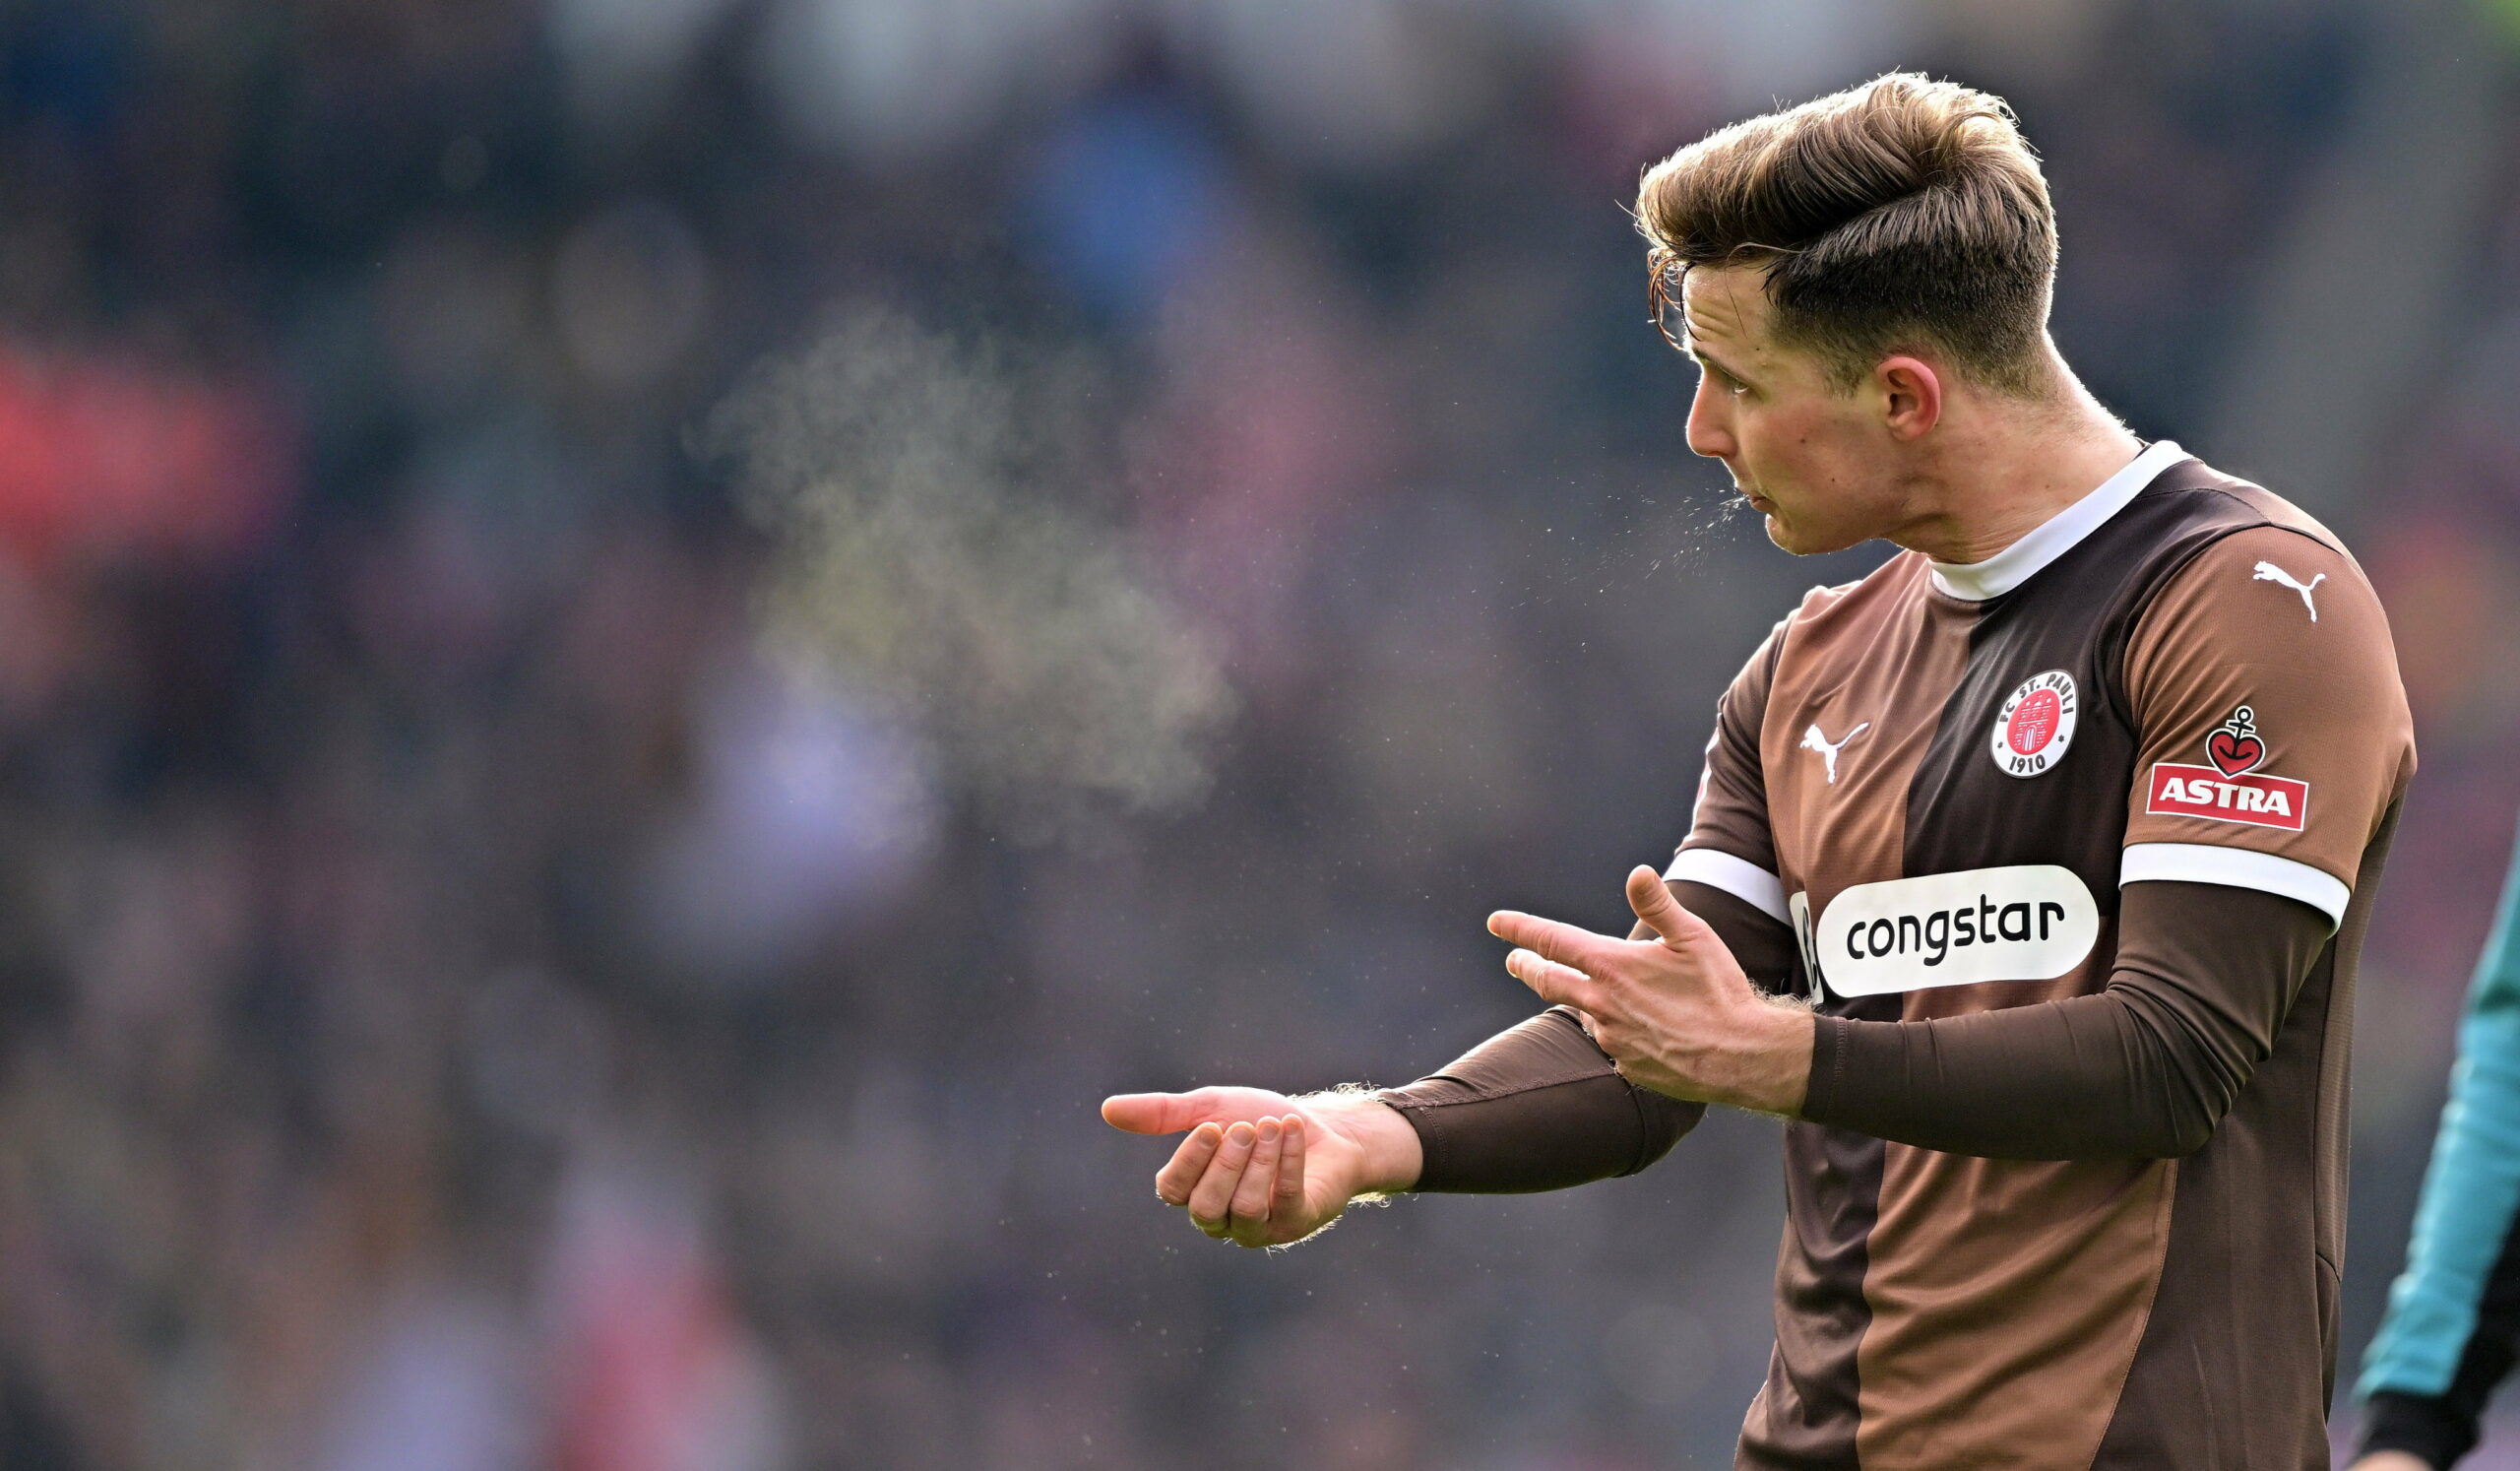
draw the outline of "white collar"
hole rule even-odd
[[[1970,602],[1984,601],[2012,591],[2074,546],[2117,513],[2166,469],[2188,457],[2173,440],[2154,441],[2099,486],[1991,556],[1973,564],[1929,563],[1934,588],[1951,597]]]

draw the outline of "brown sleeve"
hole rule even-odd
[[[2338,924],[2366,848],[2414,771],[2412,729],[2385,613],[2358,566],[2341,549],[2301,530],[2267,526],[2225,537],[2195,557],[2150,603],[2128,642],[2122,684],[2141,742],[2126,828],[2125,880],[2168,879],[2261,888],[2319,906]]]
[[[1482,1044],[1433,1075],[1377,1095],[1406,1118],[1418,1135],[1424,1162],[1414,1191],[1496,1193],[1548,1190],[1635,1173],[1663,1157],[1703,1117],[1704,1105],[1677,1101],[1629,1082],[1592,1039],[1575,1013],[1560,1006],[1539,1014]],[[1729,893],[1690,883],[1673,883],[1674,896],[1718,930],[1755,981],[1776,991],[1791,984],[1795,946],[1788,928]]]
[[[1958,1154],[2019,1159],[2171,1158],[2200,1149],[2272,1046],[2299,988],[2329,938],[2329,918],[2306,904],[2250,888],[2167,881],[2134,883],[2124,890],[2119,947],[2110,987],[2095,994],[1983,1013],[1902,1023],[1820,1018],[1803,1118],[1893,1141]]]
[[[1792,618],[1774,628],[1720,698],[1714,730],[1708,742],[1688,831],[1666,877],[1709,884],[1732,893],[1781,924],[1787,923],[1767,803],[1760,740],[1774,672]]]
[[[1571,1011],[1551,1008],[1488,1040],[1433,1075],[1377,1095],[1410,1121],[1419,1137],[1424,1162],[1413,1191],[1496,1193],[1549,1190],[1635,1173],[1660,1158],[1703,1117],[1703,1105],[1685,1104],[1638,1087],[1619,1075]]]

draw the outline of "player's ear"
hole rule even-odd
[[[1894,439],[1904,442],[1919,438],[1937,424],[1942,405],[1942,387],[1935,369],[1917,357],[1902,354],[1885,357],[1876,364],[1870,377],[1885,426]]]

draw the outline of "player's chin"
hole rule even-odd
[[[1858,535],[1850,535],[1841,528],[1813,525],[1787,516],[1780,509],[1767,511],[1765,526],[1772,543],[1782,549],[1796,555],[1815,555],[1847,549],[1867,539]]]

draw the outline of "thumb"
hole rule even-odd
[[[1626,877],[1626,896],[1639,920],[1658,934],[1666,944],[1678,945],[1705,931],[1704,922],[1683,907],[1672,895],[1665,879],[1652,867],[1640,864]]]
[[[1161,1134],[1182,1131],[1205,1119],[1206,1112],[1191,1094],[1152,1092],[1115,1095],[1105,1099],[1102,1107],[1102,1116],[1108,1124],[1126,1131],[1144,1134]]]

